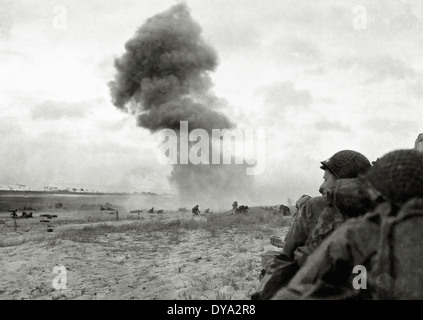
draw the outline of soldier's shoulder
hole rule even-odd
[[[327,204],[327,200],[322,196],[316,196],[318,197],[313,197],[308,200],[306,204],[318,206],[326,206]]]
[[[321,196],[317,197],[313,197],[308,200],[304,205],[303,207],[305,211],[313,211],[317,210],[321,211],[327,206],[327,202],[325,198]]]
[[[323,211],[327,204],[326,200],[322,197],[313,197],[308,200],[302,207],[300,211],[300,216],[304,219],[308,220],[317,221],[318,218]]]

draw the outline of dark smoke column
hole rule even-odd
[[[136,117],[138,125],[154,132],[166,128],[179,131],[180,121],[188,121],[190,131],[200,127],[210,133],[212,129],[229,129],[235,126],[224,114],[218,111],[218,100],[211,91],[212,82],[207,72],[214,70],[217,64],[217,54],[201,37],[201,27],[192,19],[189,11],[185,4],[181,2],[164,12],[149,18],[125,45],[126,53],[120,58],[115,60],[116,73],[115,80],[109,83],[114,105],[118,108],[130,113]],[[236,190],[235,195],[247,186],[245,170],[240,170],[240,165],[180,165],[174,166],[170,181],[176,185],[183,202],[188,204],[201,201],[228,202],[229,206],[233,198],[226,199],[231,190]],[[212,206],[212,204],[201,204],[205,206]]]

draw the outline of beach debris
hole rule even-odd
[[[43,214],[39,216],[41,217],[45,217],[47,219],[52,219],[58,217],[57,215],[47,214]]]
[[[53,228],[47,228],[47,232],[53,232],[54,231]]]
[[[100,206],[100,210],[102,211],[107,210],[116,210],[112,208],[113,207],[107,206],[102,207],[104,206]]]
[[[208,209],[205,210],[204,213],[209,213],[210,211],[209,207]]]
[[[283,248],[284,246],[284,242],[282,238],[278,236],[272,236],[270,239],[270,243],[275,246],[278,247]]]
[[[236,214],[247,214],[249,209],[250,208],[246,205],[243,205],[239,206],[236,210]]]
[[[163,213],[163,210],[158,210],[157,213]]]
[[[138,219],[140,219],[140,213],[144,212],[142,211],[144,210],[131,210],[130,213],[137,213],[138,215]]]
[[[198,263],[202,258],[203,257],[199,256],[194,258],[193,259],[192,261],[196,263]]]

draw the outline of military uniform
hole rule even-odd
[[[307,240],[317,223],[318,218],[327,204],[327,202],[324,198],[320,196],[321,197],[314,197],[310,199],[303,205],[294,218],[290,228],[285,238],[284,242],[284,246],[283,253],[289,257],[289,258],[294,259],[294,251],[299,247],[305,245]]]
[[[365,178],[369,187],[368,196],[377,195],[373,200],[376,208],[363,217],[350,219],[341,226],[316,249],[286,287],[279,290],[271,299],[423,299],[423,256],[420,243],[423,236],[423,154],[412,150],[400,150],[388,154],[377,161],[374,167]],[[354,287],[354,268],[357,266],[365,267],[367,272],[366,289]]]
[[[336,206],[330,204],[325,197],[316,197],[308,200],[301,208],[295,217],[286,237],[283,253],[275,257],[262,271],[259,277],[260,283],[256,291],[252,296],[252,299],[269,299],[274,293],[276,289],[287,284],[287,283],[305,262],[307,258],[321,243],[326,238],[340,225],[344,222],[346,218]],[[322,166],[321,168],[330,170],[338,178],[352,178],[367,171],[371,166],[369,160],[364,156],[357,152],[349,150],[344,150],[337,153],[328,160],[321,162]]]
[[[303,246],[299,246],[295,249],[294,254],[294,259],[298,262],[300,266],[303,265],[308,256],[321,244],[323,240],[327,237],[344,222],[348,218],[343,214],[342,214],[339,208],[331,204],[327,204],[324,208],[320,215],[317,218],[316,224],[310,233],[308,237]]]

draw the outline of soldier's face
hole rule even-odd
[[[324,180],[322,184],[319,189],[319,191],[322,195],[322,196],[326,197],[328,192],[334,188],[336,183],[336,178],[330,171],[326,169],[324,173],[323,180]]]

